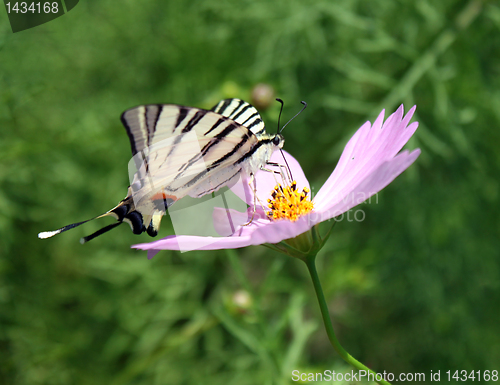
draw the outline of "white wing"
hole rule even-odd
[[[234,120],[215,112],[174,105],[158,105],[140,106],[125,112],[121,117],[130,138],[134,161],[129,163],[129,172],[132,178],[132,196],[137,210],[146,216],[151,215],[151,210],[163,210],[177,200],[189,194],[198,197],[219,189],[237,179],[239,172],[255,155],[258,150],[271,143],[271,139],[260,139],[250,130],[254,129],[260,133],[264,132],[264,125],[256,110],[247,103],[236,100],[220,102],[214,109],[236,119]],[[257,168],[268,159],[264,159],[255,163]],[[250,129],[243,124],[250,125]]]
[[[174,105],[146,105],[133,108],[124,112],[121,119],[127,131],[131,144],[133,159],[129,164],[129,170],[131,183],[126,197],[116,207],[92,219],[108,216],[114,216],[118,221],[99,230],[81,240],[84,243],[106,232],[124,222],[130,223],[134,233],[139,234],[146,230],[151,237],[157,234],[162,216],[169,205],[186,195],[200,196],[216,190],[235,180],[242,169],[251,170],[258,168],[268,160],[268,150],[273,146],[272,139],[265,134],[264,124],[256,109],[247,103],[237,99],[228,99],[220,102],[210,111]],[[88,222],[88,220],[65,226],[55,231],[41,232],[38,238],[48,238]]]

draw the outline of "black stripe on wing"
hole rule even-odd
[[[239,99],[227,99],[220,102],[212,108],[212,111],[231,119],[247,128],[257,135],[265,134],[265,126],[257,110],[251,104]]]
[[[206,114],[208,112],[205,110],[201,110],[200,108],[195,114],[182,130],[182,133],[185,133],[191,131],[200,121]]]
[[[179,172],[175,178],[175,180],[185,176],[185,171],[189,170],[189,167],[197,162],[207,155],[210,150],[215,150],[215,147],[222,141],[230,134],[237,130],[240,126],[230,120],[226,120],[227,126],[202,148],[200,152],[179,168]],[[232,150],[208,166],[208,170],[214,168],[241,148],[242,145],[250,139],[253,135],[248,131],[244,132],[240,131],[242,135],[240,142],[237,143]]]
[[[147,146],[149,146],[153,140],[156,130],[157,124],[161,114],[163,107],[161,104],[156,104],[154,105],[149,105],[145,106],[145,121],[147,133]]]
[[[127,132],[130,142],[133,156],[146,148],[152,144],[157,133],[157,129],[161,123],[162,137],[166,138],[174,134],[175,129],[180,126],[184,132],[191,130],[207,111],[193,108],[174,105],[158,104],[153,104],[134,107],[122,113],[121,120]],[[186,124],[185,120],[191,110],[196,110],[195,116]],[[170,116],[162,118],[162,113],[167,110]],[[169,125],[164,124],[168,121]]]
[[[189,108],[185,107],[180,107],[179,109],[179,113],[177,117],[176,123],[174,129],[178,127],[186,117],[189,111]]]
[[[132,116],[129,116],[133,113],[129,110],[122,113],[121,118],[122,124],[123,124],[125,128],[130,141],[132,154],[133,156],[137,154],[140,150],[137,150],[138,146],[141,147],[141,144],[136,137],[136,133],[134,133],[134,129],[132,127],[133,121]]]
[[[216,160],[206,167],[206,169],[196,175],[183,185],[171,190],[174,192],[180,189],[184,189],[189,188],[193,186],[199,181],[203,178],[209,177],[213,172],[217,172],[217,167],[226,160],[233,156],[236,153],[247,143],[251,136],[244,135],[241,139],[232,150]],[[272,139],[265,139],[257,142],[251,146],[246,153],[234,161],[233,165],[239,165],[245,160],[252,156],[261,146],[272,141]],[[238,173],[241,168],[242,167],[238,167]]]
[[[230,112],[228,114],[226,110],[227,110],[229,106],[232,102],[235,99],[226,99],[221,101],[216,105],[211,110],[217,113],[227,117],[229,116]]]
[[[208,193],[214,192],[220,189],[221,187],[226,186],[227,186],[229,181],[230,181],[234,178],[240,173],[241,169],[238,168],[234,173],[218,184],[207,190],[199,194],[198,197],[200,197]]]
[[[209,130],[204,133],[205,137],[207,135],[214,130],[221,124],[226,121],[228,120],[223,117],[221,117]]]
[[[262,139],[258,141],[255,145],[253,145],[251,149],[235,162],[235,164],[239,164],[243,162],[247,159],[251,157],[262,145],[267,144],[273,141],[272,137],[267,139]]]

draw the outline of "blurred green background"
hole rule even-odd
[[[81,1],[70,13],[44,25],[12,35],[5,11],[0,15],[0,384],[289,384],[292,370],[319,372],[326,369],[350,371],[328,344],[307,270],[301,262],[260,247],[214,252],[161,252],[150,262],[144,252],[130,249],[130,245],[151,240],[147,235],[136,236],[124,225],[82,247],[78,240],[112,220],[91,223],[49,240],[37,240],[37,233],[95,216],[111,208],[125,196],[130,147],[119,117],[124,109],[140,104],[165,102],[209,108],[221,98],[238,97],[250,101],[254,85],[267,82],[285,102],[285,119],[298,111],[302,99],[310,106],[286,130],[286,149],[300,161],[316,192],[332,171],[348,138],[365,120],[373,120],[383,107],[392,112],[403,102],[406,110],[416,103],[419,128],[407,147],[423,149],[417,162],[379,194],[378,204],[362,204],[367,218],[362,222],[339,222],[317,262],[338,337],[350,353],[377,371],[427,374],[440,370],[443,383],[446,370],[500,370],[499,170],[500,166],[500,7],[497,2],[445,0],[241,1]],[[278,103],[262,112],[270,132],[276,128]],[[165,219],[160,235],[172,234],[172,228]]]

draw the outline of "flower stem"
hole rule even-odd
[[[312,255],[303,259],[307,266],[312,279],[313,284],[318,300],[322,315],[323,320],[328,337],[332,345],[339,355],[348,363],[357,369],[366,371],[373,374],[374,378],[377,379],[377,373],[367,367],[358,361],[353,357],[342,347],[335,334],[327,305],[316,268],[315,260],[317,255]],[[376,380],[377,383],[386,385],[390,385],[389,381],[382,380]],[[379,378],[383,376],[379,373]]]

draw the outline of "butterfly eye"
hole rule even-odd
[[[276,135],[275,137],[274,135],[273,141],[272,139],[274,145],[277,146],[279,146],[281,142],[281,140],[280,135]]]

